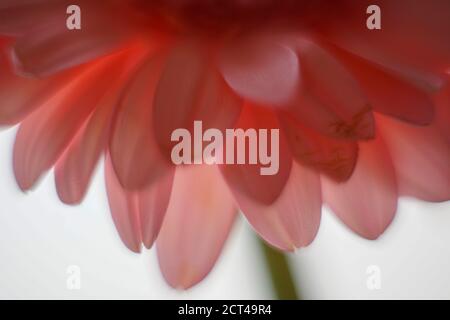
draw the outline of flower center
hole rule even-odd
[[[308,16],[307,12],[318,5],[314,2],[320,2],[323,4],[320,0],[315,1],[291,0],[228,0],[224,1],[204,0],[156,0],[152,1],[140,0],[134,0],[134,6],[138,10],[139,14],[147,16],[147,22],[167,27],[183,32],[195,31],[196,32],[214,33],[226,30],[241,28],[252,28],[265,26],[269,23],[280,24],[294,24],[305,23]]]

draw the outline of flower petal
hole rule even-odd
[[[435,96],[436,114],[435,120],[438,128],[441,132],[446,138],[450,145],[450,80],[445,87]]]
[[[359,143],[359,153],[357,165],[352,176],[347,182],[339,184],[330,180],[326,177],[322,177],[322,187],[324,198],[334,212],[347,226],[360,235],[368,239],[376,239],[384,232],[391,222],[395,214],[397,207],[397,200],[398,194],[395,173],[389,154],[382,140],[379,137],[374,140]]]
[[[55,18],[59,18],[62,26],[65,26],[66,15],[60,13],[66,11],[67,4],[64,3],[46,0],[3,0],[0,4],[0,34],[17,36],[22,35],[34,29],[40,25],[47,24],[51,21],[55,21]]]
[[[156,86],[160,75],[163,58],[160,54],[148,58],[146,62],[141,66],[134,77],[125,89],[125,93],[115,116],[114,125],[110,139],[110,151],[113,164],[119,180],[124,189],[133,190],[142,188],[149,184],[165,172],[169,168],[170,164],[163,156],[159,150],[154,134],[153,119],[153,98]]]
[[[203,130],[214,128],[222,131],[233,126],[239,115],[241,104],[241,100],[232,93],[212,65],[206,49],[194,41],[187,40],[174,47],[170,53],[155,94],[154,105],[154,124],[158,141],[165,155],[170,158],[171,151],[175,143],[171,141],[171,134],[175,129],[182,128],[189,130],[193,135],[193,125],[195,120],[202,121]]]
[[[236,210],[233,198],[222,178],[216,166],[204,165],[194,165],[186,167],[177,167],[172,193],[166,217],[156,243],[159,261],[162,272],[167,282],[173,287],[186,289],[201,281],[210,271],[217,259],[227,238],[236,214]]]
[[[330,48],[333,52],[345,66],[349,69],[359,82],[368,98],[374,110],[415,124],[424,125],[430,124],[434,117],[434,110],[433,101],[430,94],[421,88],[382,66],[371,62],[336,47]]]
[[[290,175],[285,187],[277,200],[268,206],[257,202],[242,194],[237,194],[236,199],[240,208],[257,232],[268,242],[272,245],[282,250],[293,250],[297,248],[309,245],[316,236],[320,222],[322,201],[319,175],[313,171],[296,163],[293,163]]]
[[[81,202],[85,195],[93,172],[102,152],[104,149],[107,136],[108,122],[110,118],[104,107],[94,112],[78,132],[67,149],[61,156],[55,166],[55,182],[58,195],[61,201],[67,204],[77,204]]]
[[[114,170],[109,153],[105,162],[105,179],[110,209],[113,220],[120,237],[125,246],[132,251],[138,253],[141,251],[141,246],[142,240],[140,220],[138,204],[139,197],[137,192],[128,192],[121,187]]]
[[[169,171],[166,175],[162,177],[153,184],[139,191],[128,191],[122,188],[114,171],[110,156],[108,153],[105,163],[105,178],[111,212],[114,223],[124,244],[132,251],[138,253],[141,251],[141,242],[148,248],[151,247],[160,230],[169,201],[173,179],[173,170]]]
[[[59,198],[64,202],[68,204],[77,204],[82,200],[86,192],[92,174],[100,156],[107,144],[112,120],[116,105],[120,98],[124,84],[129,78],[139,58],[131,54],[127,56],[128,66],[120,70],[115,73],[115,78],[110,81],[110,87],[98,103],[95,109],[89,118],[78,132],[55,166],[55,180]]]
[[[305,165],[310,166],[333,179],[339,182],[348,180],[353,172],[357,161],[358,147],[357,143],[353,141],[334,139],[318,133],[312,129],[301,125],[288,114],[283,113],[279,115],[283,130],[287,138],[292,154],[296,160]]]
[[[53,14],[52,17],[58,17],[47,24],[35,26],[32,31],[18,38],[14,46],[14,55],[18,70],[22,73],[40,77],[44,77],[83,63],[118,50],[125,45],[125,41],[130,40],[128,25],[114,23],[115,19],[122,18],[108,6],[95,4],[91,1],[84,4],[81,30],[67,30],[65,8],[62,14]]]
[[[405,124],[390,118],[379,115],[377,118],[377,122],[389,149],[396,171],[399,190],[400,194],[414,196],[429,201],[445,201],[450,199],[450,145],[448,141],[439,130],[437,125],[425,127],[418,127]]]
[[[407,0],[392,1],[388,0],[377,1],[381,11],[381,30],[369,30],[366,26],[364,20],[369,16],[364,16],[368,6],[374,4],[373,1],[367,0],[362,1],[344,0],[335,9],[334,14],[329,16],[326,23],[320,24],[321,33],[337,45],[360,56],[395,70],[406,76],[422,81],[424,76],[429,72],[443,73],[449,65],[450,47],[448,39],[448,30],[450,30],[450,21],[447,16],[450,9],[450,2],[445,0],[431,1],[418,1],[413,5]]]
[[[43,106],[24,120],[18,130],[14,147],[14,171],[19,187],[23,190],[31,188],[39,177],[54,164],[66,147],[94,109],[109,87],[109,80],[111,73],[119,72],[123,66],[119,63],[121,55],[117,55],[100,60],[88,68],[73,81],[55,95]]]
[[[374,120],[369,103],[358,84],[343,66],[328,52],[310,39],[303,37],[297,37],[292,40],[292,44],[297,50],[301,64],[302,84],[298,98],[292,102],[290,111],[301,123],[327,135],[338,138],[355,139],[368,139],[374,136]]]
[[[152,247],[158,236],[163,222],[164,217],[168,207],[173,185],[175,169],[171,169],[165,173],[165,175],[159,178],[154,184],[139,192],[139,202],[141,229],[142,241],[145,247],[149,249]]]
[[[0,39],[0,125],[12,125],[19,122],[30,113],[39,107],[53,95],[61,89],[67,82],[72,80],[80,70],[74,70],[62,73],[55,76],[44,79],[32,79],[21,77],[15,74],[13,66],[8,56],[8,42],[4,42]]]
[[[220,68],[225,79],[232,89],[241,96],[253,102],[266,105],[285,105],[295,94],[299,85],[300,79],[299,62],[296,53],[289,47],[281,43],[273,36],[263,36],[259,34],[236,37],[221,49],[220,64]]]
[[[286,139],[280,131],[277,150],[271,142],[273,135],[272,129],[279,130],[280,125],[276,116],[275,112],[269,109],[246,104],[243,109],[235,128],[244,130],[244,134],[248,130],[256,130],[256,142],[260,148],[261,139],[268,139],[267,148],[272,158],[269,164],[263,164],[259,157],[255,164],[249,163],[251,147],[247,142],[250,138],[246,139],[245,145],[238,149],[238,138],[235,138],[234,153],[234,164],[227,163],[220,166],[222,172],[235,197],[240,193],[242,193],[259,202],[266,204],[271,204],[279,197],[289,177],[292,164],[292,157]],[[244,164],[239,164],[236,159],[237,157],[237,152],[244,152],[247,160]],[[262,169],[271,166],[273,168],[277,167],[277,171],[270,175],[262,175]],[[267,138],[259,135],[260,129],[267,130]],[[225,154],[229,153],[224,146]]]

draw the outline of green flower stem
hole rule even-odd
[[[285,253],[282,252],[269,246],[262,240],[258,238],[267,267],[268,273],[270,276],[275,295],[277,299],[284,300],[296,300],[300,299],[300,295],[295,286]]]

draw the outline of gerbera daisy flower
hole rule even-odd
[[[319,228],[322,204],[326,203],[350,229],[367,239],[377,239],[394,219],[399,197],[403,195],[430,201],[447,201],[450,196],[450,88],[447,83],[450,69],[450,2],[437,0],[416,2],[412,5],[407,1],[378,1],[382,14],[382,30],[369,30],[366,26],[368,1],[233,0],[225,2],[201,0],[145,0],[77,1],[82,13],[81,30],[69,30],[66,26],[68,0],[0,0],[0,126],[20,123],[13,151],[14,172],[19,186],[24,191],[31,189],[45,172],[54,168],[56,186],[61,202],[74,205],[82,201],[99,158],[105,160],[105,177],[112,217],[122,240],[130,250],[137,252],[156,243],[162,273],[170,286],[187,288],[199,282],[208,274],[218,257],[238,211],[242,212],[259,235],[276,248],[289,251],[311,244]],[[280,161],[278,174],[268,176],[260,175],[260,165],[206,165],[174,166],[170,159],[171,133],[178,128],[192,129],[194,120],[200,120],[205,128],[280,128]]]

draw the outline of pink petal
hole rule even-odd
[[[13,67],[8,56],[9,49],[8,42],[4,41],[0,38],[0,125],[13,125],[20,121],[31,112],[42,105],[46,101],[56,92],[64,87],[65,83],[71,80],[80,70],[74,70],[70,72],[65,72],[52,77],[40,80],[21,77],[15,74]]]
[[[265,205],[257,202],[249,198],[242,194],[237,194],[236,199],[240,208],[257,232],[268,242],[272,245],[282,250],[293,250],[297,248],[309,245],[316,236],[320,222],[322,201],[319,175],[313,171],[298,164],[294,163],[291,170],[289,179],[279,198],[273,203],[269,205]]]
[[[410,78],[415,78],[419,82],[423,81],[427,76],[434,77],[433,72],[442,73],[448,67],[450,51],[450,46],[448,40],[448,30],[450,30],[450,21],[447,16],[450,9],[450,1],[416,1],[413,6],[409,0],[399,0],[395,1],[385,0],[374,2],[370,0],[359,1],[343,0],[333,15],[329,16],[326,22],[320,25],[321,33],[337,45],[367,59],[391,68]],[[381,30],[370,30],[365,26],[366,10],[371,4],[378,4],[381,9]]]
[[[330,180],[326,177],[322,177],[322,187],[324,198],[334,212],[347,226],[360,235],[368,239],[376,239],[384,232],[391,222],[395,214],[397,207],[397,199],[398,195],[394,169],[386,147],[381,139],[377,138],[368,142],[363,142],[359,144],[359,155],[357,164],[354,173],[347,182],[339,184]]]
[[[44,77],[57,72],[83,63],[118,50],[125,45],[125,41],[130,39],[128,24],[119,24],[114,21],[121,18],[119,14],[106,6],[91,2],[85,3],[82,12],[82,30],[69,30],[66,26],[65,6],[59,14],[53,14],[51,21],[46,24],[33,25],[33,30],[18,39],[14,46],[14,55],[17,67],[22,73],[40,77]]]
[[[377,118],[377,122],[389,149],[396,171],[399,189],[400,194],[414,196],[429,201],[445,201],[450,199],[450,145],[448,141],[439,130],[437,125],[426,127],[418,127],[405,124],[390,118],[379,115]]]
[[[450,142],[450,80],[445,87],[435,96],[436,114],[435,119],[437,127],[446,138],[449,144]]]
[[[280,42],[273,36],[264,36],[260,34],[253,34],[251,35],[236,37],[223,48],[220,58],[220,68],[225,79],[232,89],[241,96],[254,102],[266,105],[284,105],[293,97],[298,89],[300,78],[299,63],[297,55],[292,49]]]
[[[104,108],[96,110],[94,114],[90,117],[78,132],[67,149],[61,156],[55,166],[55,182],[58,195],[61,201],[67,204],[77,204],[81,202],[85,195],[93,172],[100,156],[104,148],[108,125],[107,121],[109,120],[106,110]]]
[[[43,106],[24,120],[17,133],[14,149],[14,170],[17,182],[22,190],[30,189],[39,177],[54,164],[105,93],[108,89],[110,75],[120,71],[122,65],[117,62],[121,55],[106,58],[96,63],[81,74],[77,78],[56,94]]]
[[[114,223],[124,245],[133,252],[139,253],[141,250],[142,237],[141,232],[140,217],[138,206],[139,197],[137,192],[128,192],[122,188],[115,174],[110,156],[108,154],[105,164],[105,178],[109,202],[111,213]]]
[[[149,184],[169,169],[170,164],[163,156],[159,150],[154,134],[153,121],[153,98],[160,74],[163,60],[162,56],[154,56],[148,58],[146,62],[141,66],[130,83],[125,89],[125,93],[115,116],[114,125],[110,139],[110,149],[112,161],[119,180],[122,186],[126,189],[132,190],[142,188]]]
[[[311,40],[303,37],[298,37],[290,41],[298,52],[301,64],[302,80],[302,86],[297,99],[292,104],[290,112],[295,115],[298,121],[322,133],[333,137],[351,139],[368,139],[374,136],[374,122],[370,105],[357,83],[344,67],[328,52]]]
[[[0,34],[13,35],[15,36],[22,35],[34,29],[40,25],[44,25],[59,18],[60,23],[65,27],[65,20],[67,16],[63,14],[66,12],[67,4],[63,3],[58,3],[54,1],[42,0],[3,0],[0,4]]]
[[[139,192],[140,195],[139,200],[142,242],[147,249],[151,248],[156,240],[162,225],[164,216],[168,208],[171,193],[174,179],[175,168],[168,171],[165,175],[158,179],[154,184]]]
[[[434,109],[433,102],[429,93],[410,82],[406,79],[381,66],[340,49],[329,47],[333,52],[345,66],[349,69],[359,82],[367,96],[374,110],[413,123],[423,125],[430,124],[434,116]]]
[[[222,172],[235,197],[240,193],[242,193],[259,202],[266,204],[271,204],[279,197],[289,177],[292,164],[292,157],[286,139],[280,131],[279,142],[279,158],[278,173],[271,175],[261,175],[261,168],[266,167],[259,161],[255,164],[249,163],[248,158],[250,150],[247,142],[244,150],[247,156],[247,160],[246,164],[238,164],[236,160],[236,149],[235,152],[235,164],[225,164],[220,166]],[[240,117],[235,127],[245,130],[250,129],[268,129],[268,134],[267,139],[271,139],[270,129],[279,129],[280,127],[276,114],[272,110],[247,104],[243,109]],[[272,150],[269,143],[267,149]],[[225,153],[227,152],[225,147]]]
[[[135,56],[130,54],[127,59],[129,66],[122,69],[115,73],[115,78],[110,81],[110,87],[107,92],[97,104],[96,108],[89,118],[78,132],[67,149],[58,161],[55,167],[55,180],[58,193],[61,200],[68,204],[77,204],[82,200],[87,190],[92,174],[100,156],[107,144],[109,135],[112,118],[116,106],[122,93],[122,88],[131,75],[131,71],[137,63]]]
[[[165,279],[173,288],[188,288],[199,282],[209,273],[216,261],[228,236],[236,214],[236,210],[233,198],[222,178],[216,166],[202,165],[194,165],[187,167],[177,167],[172,193],[166,216],[159,236],[157,240],[157,249],[160,266]]]
[[[134,252],[139,253],[141,249],[141,242],[149,249],[159,233],[169,201],[173,179],[173,170],[168,172],[152,185],[142,190],[133,192],[127,191],[122,188],[118,180],[113,167],[109,153],[105,162],[105,177],[108,196],[112,217],[116,227],[123,242],[128,248]]]
[[[355,167],[357,159],[358,149],[357,143],[352,141],[335,139],[322,135],[307,127],[301,125],[288,114],[279,114],[281,121],[282,127],[293,155],[296,160],[305,165],[310,166],[318,170],[322,173],[339,182],[345,181],[349,179]]]
[[[194,41],[187,40],[173,48],[169,55],[154,98],[154,114],[156,135],[159,143],[166,156],[170,157],[172,148],[175,144],[170,138],[173,131],[179,128],[184,128],[193,133],[193,125],[195,120],[202,121],[203,130],[214,128],[221,130],[232,127],[237,119],[240,111],[241,100],[234,95],[224,82],[211,63],[211,59],[208,54],[208,50]]]

